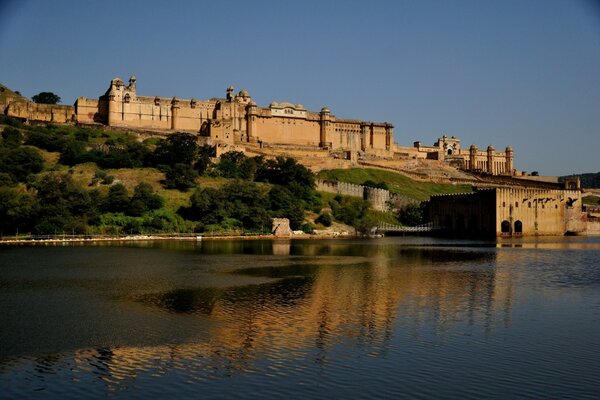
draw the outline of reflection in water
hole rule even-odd
[[[25,292],[41,296],[58,296],[83,302],[76,315],[66,312],[58,300],[49,302],[59,307],[50,310],[77,340],[56,341],[51,332],[28,343],[4,347],[0,354],[0,388],[7,388],[9,396],[20,397],[37,388],[53,395],[81,394],[101,383],[106,393],[141,390],[146,395],[170,392],[186,394],[185,383],[203,382],[208,393],[224,395],[219,382],[242,382],[258,393],[274,395],[272,385],[279,380],[283,393],[316,396],[299,382],[313,382],[316,373],[336,376],[329,389],[335,395],[352,388],[363,364],[372,367],[359,376],[371,376],[393,393],[416,394],[408,382],[418,382],[444,365],[467,369],[480,362],[477,351],[489,354],[504,348],[502,332],[514,328],[515,296],[525,300],[534,295],[522,288],[535,290],[543,282],[556,290],[557,276],[574,281],[572,269],[567,273],[539,254],[525,256],[520,249],[473,244],[466,247],[453,243],[410,244],[397,239],[377,241],[279,242],[264,241],[149,244],[145,247],[73,248],[69,259],[81,257],[74,269],[52,247],[32,256],[58,259],[56,266],[49,261],[45,272],[36,280],[29,253],[14,249],[0,253],[0,260],[11,260],[13,268],[0,268],[0,288],[6,289],[2,305],[16,306],[15,316],[25,304],[16,299]],[[3,345],[15,343],[11,330],[40,328],[34,321],[7,317],[1,338]],[[492,383],[482,380],[477,396],[506,385],[506,381]],[[553,267],[526,271],[527,261]],[[391,377],[403,370],[405,384],[398,386]],[[596,256],[590,252],[580,260],[581,270]],[[38,356],[39,349],[50,348],[58,343],[62,347]],[[518,346],[508,357],[512,363],[521,350]],[[466,344],[473,353],[472,357],[461,351]],[[385,367],[384,359],[393,363],[394,370]],[[100,316],[101,328],[92,321]],[[439,381],[440,391],[449,384]],[[145,279],[135,279],[142,270]],[[501,364],[504,355],[495,354]],[[89,323],[94,329],[81,328]]]

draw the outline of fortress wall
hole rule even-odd
[[[114,102],[115,111],[112,124],[117,126],[121,125],[135,128],[154,129],[162,129],[166,130],[171,128],[171,106],[165,102],[161,102],[159,106],[153,103],[143,102],[132,102],[128,103]]]
[[[188,103],[182,106],[180,102],[180,106],[178,118],[179,123],[178,126],[181,130],[199,131],[203,123],[211,119],[214,111],[215,105],[210,103],[197,104],[193,109]]]
[[[588,218],[586,224],[586,232],[584,232],[588,235],[600,235],[600,219],[596,218]]]
[[[256,129],[255,137],[258,140],[269,143],[292,144],[300,145],[319,146],[320,140],[320,126],[318,121],[314,121],[297,118],[274,117],[268,118],[258,116],[255,123]]]
[[[369,146],[368,142],[367,144],[367,148],[371,147],[375,149],[385,150],[386,148],[386,132],[385,127],[375,126],[373,128],[372,142],[372,146]]]
[[[496,188],[496,234],[501,236],[501,221],[510,221],[512,228],[517,220],[522,222],[523,235],[563,235],[567,229],[567,220],[580,218],[581,213],[581,192],[574,190],[552,190],[505,188]],[[582,227],[572,227],[576,231],[581,231]],[[570,200],[574,201],[572,207],[567,204]]]
[[[330,138],[333,149],[360,149],[361,121],[355,120],[349,120],[335,119],[331,124],[331,133]]]
[[[83,97],[79,97],[76,101],[75,106],[77,122],[85,124],[103,121],[106,121],[106,115],[102,115],[100,111],[100,101],[97,99],[90,99]]]
[[[73,122],[75,117],[75,109],[73,106],[61,105],[42,104],[23,101],[14,101],[8,105],[6,113],[8,116],[30,120],[59,123],[66,123]]]
[[[365,194],[365,198],[372,206],[375,210],[382,211],[386,211],[388,208],[388,203],[390,199],[390,192],[384,189],[378,188],[364,187]]]
[[[321,180],[316,180],[316,190],[330,193],[334,193],[348,196],[359,197],[369,202],[374,209],[380,211],[388,211],[390,204],[393,209],[399,209],[406,205],[411,204],[419,203],[418,201],[404,196],[392,193],[387,190],[379,188],[374,188],[343,182],[337,182]]]

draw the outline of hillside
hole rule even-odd
[[[5,107],[9,101],[30,101],[27,98],[13,91],[4,85],[0,84],[0,112],[3,112]]]
[[[362,184],[367,181],[371,181],[376,183],[383,182],[387,185],[390,191],[411,198],[421,201],[428,200],[430,196],[437,194],[471,192],[471,186],[461,185],[443,184],[417,181],[398,173],[383,170],[368,168],[354,168],[352,169],[344,169],[324,170],[317,173],[317,178],[325,180],[339,181],[357,184]]]
[[[261,155],[252,157],[237,151],[224,153],[216,160],[213,147],[198,144],[196,135],[176,132],[166,138],[148,137],[119,131],[64,125],[24,125],[18,120],[3,116],[0,120],[0,235],[28,232],[39,235],[67,232],[82,234],[130,234],[190,232],[213,234],[270,233],[271,218],[289,218],[292,229],[308,232],[341,228],[366,232],[381,222],[398,223],[396,213],[376,211],[363,199],[316,192],[314,179],[336,180],[359,184],[381,184],[393,192],[418,200],[427,200],[432,194],[465,192],[471,189],[467,186],[416,181],[402,174],[374,168],[333,169],[321,171],[316,175],[295,159],[287,156],[268,157]]]

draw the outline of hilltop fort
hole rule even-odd
[[[232,85],[227,89],[225,98],[212,98],[207,100],[170,98],[137,95],[137,77],[131,76],[127,84],[120,78],[111,79],[107,92],[95,99],[79,97],[73,106],[38,104],[20,98],[10,99],[4,107],[6,115],[29,121],[38,121],[58,123],[75,123],[81,125],[96,125],[133,130],[155,131],[165,133],[177,131],[193,132],[224,151],[233,147],[286,148],[321,152],[328,155],[350,159],[423,160],[439,160],[466,171],[509,176],[522,175],[513,165],[514,155],[512,147],[508,146],[504,151],[497,151],[490,145],[483,152],[474,144],[466,150],[462,148],[459,138],[443,136],[436,141],[433,146],[426,146],[417,141],[412,147],[401,146],[394,141],[393,125],[387,122],[374,122],[357,119],[337,118],[326,105],[319,111],[308,111],[303,105],[286,102],[272,102],[267,108],[256,105],[247,89],[236,93]]]

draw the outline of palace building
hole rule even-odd
[[[127,85],[119,78],[113,79],[107,92],[98,99],[78,98],[75,104],[76,119],[78,123],[87,124],[99,123],[114,127],[154,130],[168,130],[196,132],[203,136],[210,137],[214,142],[234,144],[253,143],[265,143],[279,145],[306,146],[334,150],[362,151],[366,153],[380,154],[391,153],[395,145],[393,139],[393,126],[385,122],[372,122],[354,119],[336,118],[326,106],[318,112],[308,111],[303,105],[284,102],[273,102],[267,107],[259,107],[252,99],[247,90],[241,90],[236,94],[232,85],[227,89],[226,97],[206,100],[152,97],[153,96],[138,96],[136,88],[136,77],[132,76]]]
[[[220,147],[239,146],[287,147],[345,153],[355,160],[361,156],[391,159],[429,159],[443,161],[457,168],[473,172],[494,175],[520,175],[513,167],[514,151],[509,145],[504,151],[496,151],[491,145],[483,152],[474,144],[467,150],[462,149],[460,140],[455,137],[442,136],[430,147],[414,141],[414,147],[404,147],[395,143],[392,123],[374,122],[357,119],[337,118],[326,105],[319,111],[308,111],[303,105],[286,102],[272,102],[267,108],[257,105],[246,90],[235,91],[232,86],[226,89],[226,97],[201,100],[195,98],[185,99],[137,95],[137,78],[132,75],[126,84],[120,77],[112,79],[106,92],[97,98],[78,97],[74,106],[38,104],[22,99],[13,100],[2,106],[6,115],[28,121],[60,123],[73,123],[81,125],[100,125],[113,128],[164,133],[179,131],[190,132],[206,138],[207,142]]]

